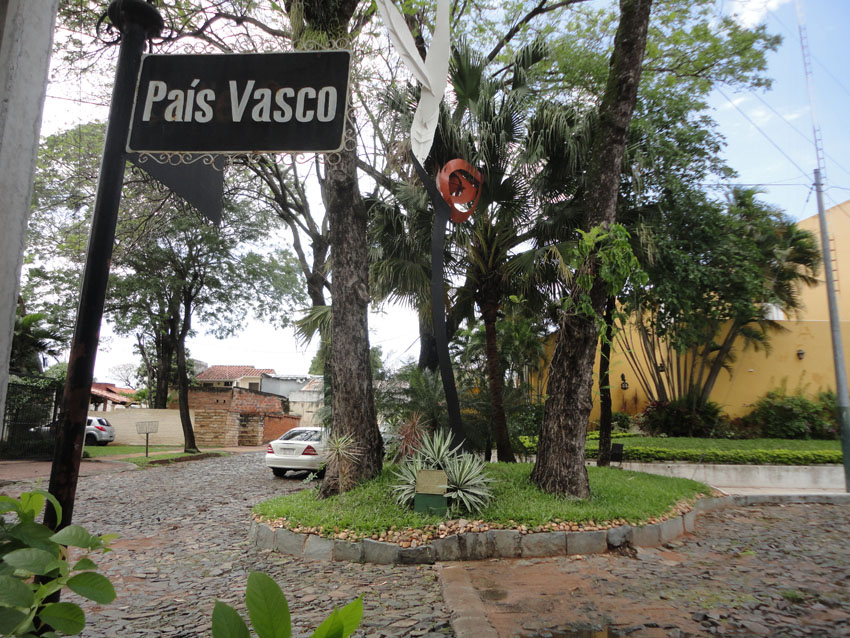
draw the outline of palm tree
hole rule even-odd
[[[46,317],[43,313],[26,314],[23,299],[19,296],[15,320],[9,367],[10,371],[23,375],[41,375],[44,369],[44,358],[48,356],[57,357],[61,352],[63,344],[59,335],[43,325]]]

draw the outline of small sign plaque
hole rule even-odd
[[[145,422],[136,422],[136,429],[138,434],[143,434],[158,433],[158,421],[147,421]]]
[[[339,150],[342,144],[348,95],[350,52],[343,50],[256,54],[232,54],[148,55],[143,57],[137,87],[127,148],[129,152],[241,153],[258,152],[331,152]]]
[[[441,470],[420,470],[417,475],[415,491],[420,494],[437,494],[441,495],[446,493],[447,487],[447,477],[445,472]]]

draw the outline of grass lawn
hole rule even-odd
[[[139,457],[134,457],[122,459],[122,461],[130,462],[142,468],[149,467],[152,461],[169,459],[173,460],[198,456],[197,454],[186,454],[181,451],[159,454],[152,454],[148,457],[143,456]],[[211,456],[226,456],[227,452],[210,452],[204,454],[204,458]]]
[[[583,528],[602,528],[611,524],[646,522],[676,512],[677,505],[711,492],[706,485],[691,480],[670,478],[609,468],[588,468],[593,497],[586,501],[560,499],[540,491],[530,483],[531,464],[511,464],[498,463],[487,465],[487,472],[495,479],[492,487],[494,498],[490,506],[475,516],[466,516],[484,522],[491,528],[561,529],[564,523],[579,525]],[[254,512],[268,519],[284,519],[285,527],[331,536],[344,530],[348,539],[369,537],[390,538],[405,529],[423,530],[426,536],[446,521],[443,517],[418,513],[396,505],[390,486],[395,482],[392,466],[385,468],[381,476],[346,493],[323,501],[317,501],[315,488],[271,499],[255,506]]]
[[[106,446],[86,446],[85,451],[89,454],[90,458],[97,458],[118,455],[134,454],[145,453],[145,445],[117,445],[111,444]],[[150,452],[156,452],[182,450],[180,446],[167,446],[160,445],[149,447]]]

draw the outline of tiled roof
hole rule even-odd
[[[258,377],[264,374],[275,375],[274,369],[257,369],[252,366],[228,365],[213,365],[195,377],[200,381],[235,381],[247,376]]]
[[[305,392],[322,392],[324,389],[324,381],[323,377],[319,376],[315,376],[310,379],[301,389],[300,391]]]
[[[125,404],[131,404],[135,402],[131,397],[114,392],[107,388],[103,389],[92,386],[91,393],[92,396],[111,401],[114,403]],[[107,384],[99,384],[102,385],[109,385]]]

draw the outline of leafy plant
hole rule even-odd
[[[253,629],[258,638],[291,638],[292,633],[290,613],[287,601],[280,587],[268,575],[258,572],[252,572],[248,578],[245,596],[245,602]],[[311,638],[346,638],[352,634],[360,624],[363,613],[362,596],[341,608],[335,608],[328,618],[311,634]],[[216,601],[212,616],[212,638],[250,638],[251,634],[248,626],[238,612],[224,602]]]
[[[488,485],[493,480],[485,474],[485,464],[480,458],[468,453],[458,453],[462,445],[453,448],[449,431],[437,431],[424,437],[414,455],[401,464],[395,471],[395,478],[399,481],[391,488],[398,504],[404,506],[411,505],[415,497],[415,490],[418,473],[424,469],[441,469],[446,472],[447,480],[446,497],[452,501],[451,508],[472,513],[484,509],[493,497]]]
[[[468,512],[477,512],[484,508],[492,498],[492,492],[487,485],[494,480],[485,474],[485,464],[479,457],[469,454],[462,454],[449,457],[443,469],[446,473],[448,488],[446,492],[446,497],[455,501],[455,505]]]
[[[445,469],[445,465],[454,454],[461,448],[460,444],[452,449],[452,437],[450,431],[440,429],[422,438],[416,450],[417,454],[422,457],[423,464],[429,469]]]
[[[91,553],[99,551],[105,553],[109,551],[109,543],[116,535],[93,536],[81,526],[70,525],[55,533],[50,528],[34,521],[49,502],[56,511],[57,521],[61,521],[61,507],[53,496],[41,490],[22,493],[19,499],[0,494],[0,514],[15,513],[17,522],[7,522],[4,516],[0,516],[0,634],[19,637],[77,635],[85,628],[85,614],[78,605],[68,602],[44,602],[52,595],[66,587],[72,591],[99,604],[108,604],[115,599],[115,590],[108,578],[96,572],[97,566],[90,557]],[[84,556],[71,563],[68,551],[69,545],[85,550]]]
[[[722,408],[716,403],[709,401],[694,406],[689,396],[666,402],[652,402],[644,411],[642,415],[642,427],[652,435],[711,437],[726,433],[725,419],[722,413]]]
[[[820,401],[815,401],[802,395],[788,395],[780,390],[769,392],[755,404],[754,408],[743,420],[746,426],[759,432],[763,437],[772,438],[801,439],[815,438],[824,439],[836,439],[838,435],[837,423],[833,420],[829,402],[829,396],[825,394],[819,397]]]

